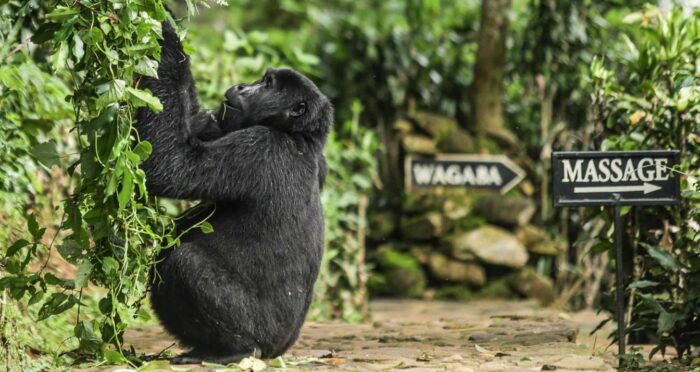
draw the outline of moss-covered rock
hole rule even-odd
[[[472,300],[474,296],[468,286],[464,285],[450,285],[452,286],[447,286],[436,289],[434,296],[435,299],[446,300],[467,301]]]
[[[553,302],[555,298],[554,286],[551,278],[539,274],[532,267],[526,267],[521,270],[510,277],[510,281],[511,287],[523,296],[537,299],[542,305],[547,305]]]
[[[545,230],[533,225],[527,225],[518,229],[515,236],[524,244],[530,253],[541,255],[555,256],[562,252],[564,248],[563,245],[551,239]]]
[[[383,275],[383,280],[379,278],[374,279],[375,283],[372,284],[380,294],[399,297],[419,297],[422,293],[425,287],[426,280],[425,275],[417,259],[409,254],[400,252],[394,249],[383,247],[376,252],[374,256],[378,271]]]
[[[397,214],[391,211],[375,211],[370,214],[368,219],[369,221],[368,237],[372,240],[377,241],[387,240],[397,228]]]
[[[479,292],[479,296],[485,298],[493,298],[508,299],[517,297],[511,288],[508,278],[501,278],[489,281]]]
[[[505,266],[515,268],[520,268],[524,266],[528,259],[528,254],[526,249],[520,241],[516,239],[514,235],[508,231],[501,228],[489,225],[485,225],[469,232],[456,234],[446,239],[446,243],[450,248],[452,257],[463,260],[471,259],[474,255],[482,262],[493,265]]]
[[[536,210],[535,204],[530,198],[516,197],[506,197],[499,195],[489,195],[479,199],[475,206],[475,211],[484,217],[491,223],[499,225],[510,226],[523,226],[529,223]]]
[[[444,222],[441,212],[429,212],[413,217],[404,217],[401,219],[400,228],[402,237],[416,241],[424,241],[441,236],[444,230]]]
[[[474,286],[482,286],[486,281],[486,277],[485,270],[479,265],[473,262],[464,262],[453,260],[442,254],[433,251],[428,258],[428,266],[433,277],[441,280],[462,283],[467,283]]]

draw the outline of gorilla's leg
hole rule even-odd
[[[209,247],[191,242],[185,242],[181,246],[163,252],[156,267],[157,273],[151,288],[153,309],[169,332],[181,340],[184,345],[195,348],[171,361],[176,364],[188,364],[208,361],[226,363],[248,357],[261,350],[253,335],[253,331],[245,314],[250,314],[251,295],[235,280],[230,275],[230,270],[223,268],[211,254]]]

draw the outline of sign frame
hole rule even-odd
[[[624,197],[624,193],[612,191],[609,192],[610,197],[573,199],[569,199],[561,200],[560,181],[558,181],[558,176],[556,162],[567,159],[626,158],[653,157],[660,157],[671,158],[673,161],[669,168],[680,162],[680,150],[643,150],[639,151],[588,151],[552,152],[551,179],[551,183],[554,207],[608,206],[613,206],[617,204],[626,205],[677,205],[681,203],[680,186],[680,178],[676,175],[673,182],[673,189],[669,191],[675,196],[669,197],[654,198],[653,195],[648,197]],[[619,200],[615,198],[615,194],[620,195]]]
[[[444,153],[431,156],[418,156],[407,154],[404,160],[404,187],[406,192],[411,192],[415,189],[423,189],[420,187],[413,187],[411,166],[413,160],[430,160],[438,162],[441,161],[467,162],[485,162],[500,163],[514,173],[515,177],[510,181],[502,186],[497,190],[491,190],[501,194],[505,194],[525,179],[527,174],[522,168],[505,155],[497,154],[470,154],[448,153]],[[490,190],[489,187],[469,186],[464,186],[460,187],[440,185],[441,186],[427,186],[424,188],[460,188],[469,189]]]

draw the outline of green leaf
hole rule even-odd
[[[93,266],[91,262],[86,259],[81,261],[78,265],[78,273],[76,274],[75,281],[76,288],[84,288],[87,286],[88,282]]]
[[[44,280],[46,284],[53,285],[57,285],[66,288],[74,288],[74,282],[71,280],[65,280],[57,278],[56,276],[50,273],[48,273],[44,275]]]
[[[124,357],[123,355],[116,351],[109,349],[105,349],[104,354],[105,362],[111,364],[125,364],[128,362]]]
[[[55,70],[57,71],[65,69],[69,53],[69,47],[67,41],[62,41],[58,50],[51,57],[52,64]]]
[[[93,352],[97,352],[100,348],[101,344],[101,340],[94,332],[92,324],[88,322],[81,321],[74,327],[74,335],[78,339],[80,343],[79,348],[84,351]]]
[[[56,148],[57,145],[55,141],[50,141],[42,143],[35,145],[32,149],[32,156],[38,161],[42,164],[49,168],[54,165],[60,165],[60,158]]]
[[[84,44],[82,40],[78,34],[74,34],[73,37],[74,46],[73,50],[73,54],[76,59],[75,61],[78,62],[82,59],[85,53],[84,50]]]
[[[102,262],[102,269],[104,273],[109,275],[109,274],[117,272],[119,268],[119,264],[114,258],[110,257],[105,257]]]
[[[628,286],[628,289],[633,289],[635,288],[640,289],[657,286],[659,283],[651,281],[645,280],[639,280],[632,283]]]
[[[673,313],[675,312],[668,312],[664,311],[659,314],[658,321],[658,326],[657,333],[661,334],[662,333],[670,331],[673,329],[678,321],[682,321],[684,318],[683,314]]]
[[[147,141],[141,141],[134,147],[133,151],[139,156],[142,161],[146,160],[150,155],[152,152],[152,145]]]
[[[63,22],[75,16],[80,12],[78,7],[71,8],[64,6],[57,6],[53,11],[46,15],[46,19],[47,18],[55,22]]]
[[[681,266],[674,256],[672,256],[669,252],[661,250],[660,248],[646,243],[640,243],[647,251],[652,258],[657,261],[660,265],[666,269],[675,271],[680,270]]]
[[[28,304],[30,306],[35,304],[41,301],[43,298],[45,294],[46,293],[42,291],[38,291],[29,299]]]
[[[96,104],[98,109],[100,109],[117,102],[123,98],[125,93],[126,83],[124,80],[117,79],[108,83],[98,86],[97,91],[99,95]]]
[[[147,58],[144,58],[138,62],[138,63],[135,67],[135,71],[139,74],[150,77],[158,78],[157,70],[158,66],[158,62]]]
[[[200,224],[200,227],[203,233],[208,234],[213,233],[214,231],[214,229],[212,225],[207,221],[205,221]]]
[[[6,257],[10,257],[16,254],[21,248],[25,247],[30,244],[27,240],[23,239],[19,239],[21,240],[18,240],[9,247],[6,253]]]
[[[136,107],[141,107],[146,106],[154,112],[158,112],[162,111],[163,107],[161,103],[158,98],[154,96],[149,92],[136,89],[131,87],[127,87],[126,90],[130,96],[130,102]]]
[[[132,174],[130,170],[126,170],[124,173],[124,176],[122,180],[122,186],[118,196],[119,209],[123,209],[126,205],[131,199],[134,188],[134,184]]]
[[[67,261],[71,263],[76,263],[78,258],[82,257],[82,248],[80,244],[76,241],[72,239],[66,239],[57,249],[61,256]]]
[[[40,240],[43,235],[44,231],[44,229],[40,229],[34,215],[28,215],[26,218],[27,222],[27,226],[28,230],[34,239],[35,241]]]

